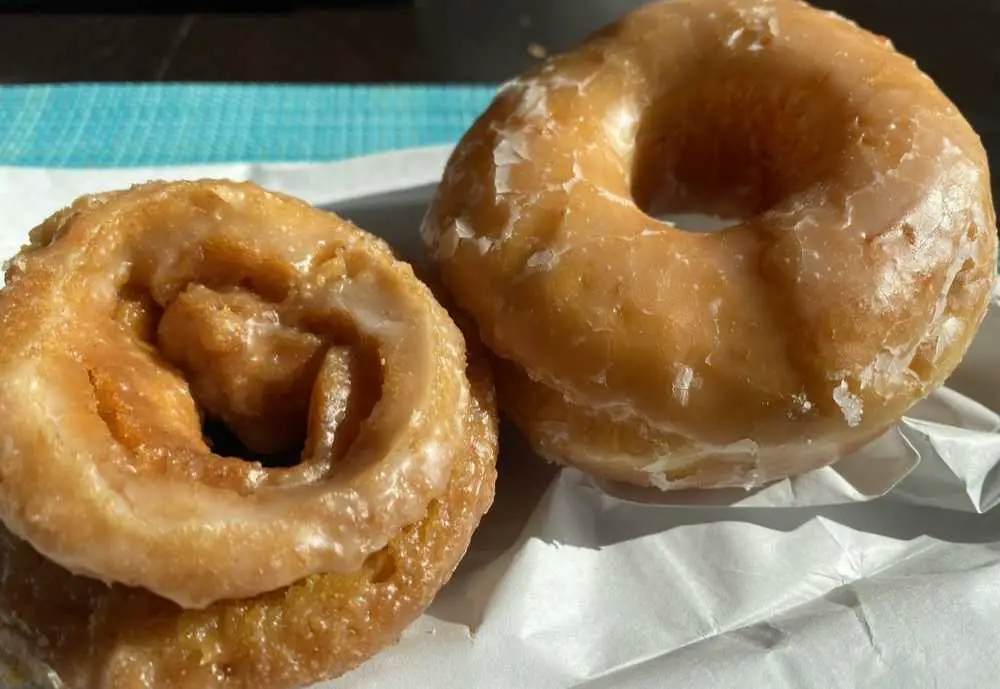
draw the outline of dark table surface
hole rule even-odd
[[[155,13],[92,11],[88,13],[53,11],[45,0],[5,4],[0,0],[0,7],[33,6],[37,11],[0,12],[0,82],[129,81],[442,82],[499,82],[519,72],[543,54],[564,49],[598,27],[640,4],[643,0],[433,0],[302,3],[271,3],[283,10],[251,14],[226,11],[224,6],[205,12],[212,3],[190,3],[198,11],[162,11],[170,2],[144,3],[159,10]],[[1000,0],[815,0],[818,5],[841,12],[874,31],[889,36],[900,50],[912,55],[958,105],[982,136],[993,159],[1000,161]],[[95,7],[83,0],[72,7]]]

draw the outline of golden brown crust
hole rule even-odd
[[[5,530],[0,535],[0,636],[3,648],[20,652],[14,662],[26,673],[51,667],[66,686],[75,689],[198,689],[205,687],[280,689],[303,686],[344,674],[386,646],[397,642],[401,632],[420,615],[451,575],[466,550],[478,522],[492,502],[495,479],[496,427],[490,381],[480,360],[472,369],[483,429],[483,442],[468,447],[468,461],[456,463],[446,495],[432,504],[428,518],[395,536],[384,550],[370,557],[362,571],[353,576],[319,575],[252,600],[219,602],[204,610],[186,610],[142,590],[107,585],[73,575],[46,560]]]
[[[148,688],[244,687],[288,689],[338,676],[396,640],[449,578],[494,495],[498,416],[488,364],[408,265],[395,260],[386,244],[329,214],[249,184],[207,180],[139,186],[128,191],[82,198],[31,232],[31,244],[11,261],[0,300],[0,519],[0,647],[39,682],[68,687]],[[300,464],[286,467],[212,454],[200,423],[205,414],[218,419],[253,452],[279,454],[303,445]],[[326,564],[277,587],[263,581],[280,563],[308,564],[312,550],[332,552]],[[247,538],[217,536],[245,521]],[[360,554],[357,567],[338,557],[345,547]],[[148,580],[173,594],[155,595]],[[150,548],[140,556],[129,543]]]
[[[544,455],[601,474],[658,487],[752,486],[829,463],[893,424],[908,407],[940,385],[960,361],[983,317],[995,279],[997,233],[985,153],[975,132],[934,84],[890,44],[849,22],[796,0],[677,0],[650,4],[505,86],[452,154],[422,230],[431,257],[459,306],[473,316],[486,344],[513,369],[501,378],[501,402]],[[718,233],[688,232],[657,219],[657,213],[694,211],[740,220]]]
[[[48,558],[75,573],[146,589],[190,608],[224,599],[253,597],[313,574],[354,571],[398,529],[423,517],[428,501],[442,493],[453,461],[465,442],[470,402],[462,334],[409,265],[395,259],[384,242],[303,202],[244,183],[208,181],[141,185],[122,193],[82,199],[34,232],[34,245],[15,259],[0,297],[0,433],[0,521]],[[213,452],[203,437],[202,420],[225,425],[250,450],[270,453],[303,450],[296,467],[266,466]]]

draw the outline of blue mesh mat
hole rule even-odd
[[[0,87],[0,165],[63,167],[101,167],[249,161],[328,161],[410,147],[454,143],[491,100],[496,88],[488,86],[369,86],[189,84],[76,84]]]

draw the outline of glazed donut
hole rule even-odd
[[[10,262],[0,304],[0,640],[37,677],[67,687],[295,687],[338,676],[397,638],[450,576],[493,497],[497,443],[493,388],[484,356],[467,360],[464,335],[431,292],[383,241],[303,202],[245,183],[206,181],[149,184],[80,199],[32,231],[31,242]]]
[[[497,375],[500,403],[543,456],[605,477],[658,488],[754,486],[826,465],[887,430],[911,405],[941,385],[963,356],[983,317],[996,274],[996,227],[985,154],[976,133],[926,75],[890,45],[849,21],[794,0],[678,0],[647,4],[566,54],[556,56],[506,85],[455,148],[421,231],[431,262],[460,308],[470,314],[503,371]],[[700,212],[736,221],[715,232],[684,231],[656,215]]]

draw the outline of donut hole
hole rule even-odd
[[[693,75],[665,88],[642,114],[637,132],[630,179],[632,196],[638,207],[651,216],[691,214],[741,221],[753,218],[831,177],[843,155],[855,114],[824,72],[796,64],[800,59],[774,50],[719,59],[682,72]]]
[[[257,462],[270,469],[295,466],[305,459],[344,453],[357,434],[361,420],[369,414],[381,387],[371,372],[378,369],[374,361],[354,353],[354,348],[334,346],[327,338],[303,328],[282,309],[252,293],[235,287],[220,292],[200,284],[190,284],[166,307],[157,329],[156,345],[161,355],[181,372],[203,420],[202,435],[214,454]],[[310,428],[316,428],[317,437],[310,437]]]
[[[219,388],[220,379],[201,380],[189,377],[194,399],[202,415],[201,434],[214,454],[258,463],[269,470],[295,467],[305,462],[335,461],[344,456],[357,438],[365,421],[378,401],[382,383],[374,355],[368,355],[343,347],[328,347],[324,345],[307,359],[290,358],[276,364],[277,375],[245,377],[245,387]],[[223,372],[221,380],[234,380]],[[219,370],[231,369],[231,361]]]
[[[122,329],[113,328],[108,334],[128,356],[102,360],[90,377],[100,415],[117,441],[135,453],[145,453],[131,431],[145,418],[166,417],[158,445],[172,453],[207,446],[214,455],[257,463],[268,469],[287,469],[311,460],[324,461],[345,455],[378,400],[382,386],[378,353],[369,352],[348,323],[315,322],[291,313],[255,292],[260,282],[247,278],[218,288],[195,282],[163,292],[175,294],[164,306],[157,302],[145,280],[134,278],[120,288],[110,320]],[[135,394],[126,394],[105,381],[110,366]],[[168,400],[161,391],[164,384],[180,391],[185,401],[175,396]],[[329,416],[331,409],[340,409],[335,424]],[[136,454],[136,466],[148,463]],[[310,437],[310,428],[317,428],[316,437]]]
[[[321,338],[286,326],[277,308],[263,301],[253,293],[240,290],[218,292],[203,285],[191,283],[166,308],[158,326],[157,343],[160,353],[183,373],[202,415],[210,421],[222,421],[219,425],[206,424],[205,436],[217,453],[216,443],[239,450],[229,456],[254,457],[273,455],[281,458],[278,464],[288,464],[287,456],[299,454],[304,446],[311,389],[321,366],[326,348]],[[223,430],[224,425],[244,448],[237,447]]]
[[[135,468],[173,464],[209,481],[228,472],[210,459],[242,459],[272,469],[286,469],[314,461],[325,462],[346,454],[382,392],[378,356],[353,356],[348,350],[367,350],[370,344],[359,342],[355,323],[345,314],[317,316],[291,296],[305,269],[322,270],[330,280],[353,267],[339,260],[344,244],[325,235],[301,244],[252,240],[258,226],[263,234],[267,223],[255,214],[242,212],[243,204],[210,192],[193,194],[189,204],[161,204],[147,214],[144,225],[150,240],[135,247],[129,276],[118,287],[109,330],[116,345],[142,360],[141,371],[123,372],[124,365],[100,356],[136,393],[124,393],[105,381],[103,361],[92,384],[106,423],[119,443],[128,448]],[[157,438],[143,445],[130,430],[144,423]],[[332,358],[338,365],[324,369]]]
[[[268,468],[286,468],[298,464],[306,444],[306,430],[311,388],[326,349],[320,337],[281,326],[276,310],[251,291],[255,283],[249,280],[219,292],[200,284],[190,284],[164,308],[154,299],[147,287],[133,280],[122,287],[111,319],[123,329],[132,351],[142,358],[146,381],[156,368],[187,383],[196,413],[190,415],[190,421],[201,418],[200,437],[216,455],[258,462]],[[115,418],[122,414],[135,415],[135,405],[109,404],[114,397],[92,372],[91,381],[98,399],[98,411],[120,443],[131,446]],[[198,437],[198,429],[190,428],[191,436]]]
[[[256,462],[269,469],[280,468],[290,468],[299,464],[305,444],[305,433],[301,433],[295,442],[286,444],[283,449],[271,452],[259,452],[246,445],[237,434],[221,419],[206,416],[201,427],[202,436],[216,455],[241,459],[245,461]]]
[[[323,343],[318,350],[293,352],[284,358],[281,354],[271,360],[273,368],[263,375],[246,378],[246,388],[222,387],[223,399],[218,398],[220,379],[192,382],[192,391],[204,417],[202,433],[215,454],[257,462],[267,468],[290,468],[305,463],[335,462],[346,455],[380,398],[382,386],[381,372],[377,353],[354,347],[332,346]],[[312,345],[311,335],[295,332]]]

